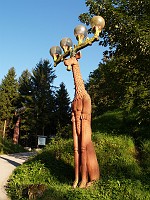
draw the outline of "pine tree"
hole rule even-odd
[[[27,70],[24,70],[19,78],[18,82],[19,84],[19,93],[18,106],[19,110],[21,108],[25,108],[23,112],[20,115],[21,120],[20,129],[21,134],[20,135],[20,141],[19,143],[24,146],[31,146],[33,135],[34,137],[33,125],[34,115],[33,117],[34,110],[33,106],[32,89],[31,73]],[[34,139],[35,141],[35,138]]]
[[[27,70],[25,70],[25,72],[24,70],[19,78],[19,82],[18,80],[19,85],[19,89],[20,97],[19,102],[20,100],[21,104],[20,106],[23,106],[25,104],[26,106],[29,102],[30,104],[31,99],[32,85],[31,77],[31,73]]]
[[[32,90],[33,100],[34,106],[33,104],[34,110],[34,125],[36,134],[43,135],[49,135],[53,132],[55,131],[54,116],[55,104],[54,89],[53,82],[56,77],[52,68],[48,60],[43,60],[45,61],[40,61],[35,68],[34,67],[32,78],[31,76],[32,82]]]
[[[16,75],[14,67],[13,67],[9,69],[8,73],[4,78],[0,86],[0,119],[2,124],[6,119],[6,125],[7,127],[6,132],[8,133],[13,126],[13,118],[17,104],[18,96],[18,83],[16,77]]]
[[[70,100],[67,90],[64,83],[63,82],[60,84],[60,88],[56,91],[56,109],[57,125],[58,127],[56,128],[60,129],[57,131],[60,131],[71,122],[71,115]]]

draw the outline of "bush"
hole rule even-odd
[[[12,153],[25,152],[25,149],[21,146],[17,144],[13,144],[12,141],[12,140],[5,138],[4,140],[0,135],[0,154],[8,154]]]
[[[103,177],[107,178],[111,177],[126,178],[131,178],[140,176],[141,172],[141,169],[136,158],[137,154],[133,141],[130,137],[124,136],[113,136],[105,134],[100,134],[102,133],[96,132],[93,137],[95,141],[96,151],[100,153],[97,154],[101,169],[101,173]]]
[[[11,196],[11,199],[20,199],[23,197],[27,199],[28,199],[30,193],[29,192],[31,188],[33,189],[32,193],[34,193],[34,188],[30,186],[37,185],[42,185],[46,187],[47,183],[51,183],[51,178],[50,173],[48,169],[44,167],[44,164],[41,164],[40,161],[35,161],[37,162],[27,163],[23,164],[23,165],[18,167],[14,172],[10,178],[9,181],[7,191],[8,189],[8,195]]]
[[[150,177],[150,140],[146,140],[142,142],[141,153],[141,164],[144,169],[144,171],[147,175],[147,177]]]
[[[66,140],[59,138],[53,139],[37,156],[16,169],[10,179],[8,190],[10,196],[12,200],[21,199],[29,199],[29,193],[28,195],[29,188],[35,188],[36,192],[40,183],[45,189],[40,193],[44,193],[42,197],[38,199],[45,200],[71,200],[84,199],[88,200],[95,199],[104,199],[108,200],[115,199],[123,199],[127,200],[131,199],[135,200],[150,199],[150,194],[148,184],[145,180],[141,179],[142,175],[142,171],[136,159],[136,154],[137,154],[132,138],[123,136],[112,136],[104,134],[98,132],[93,134],[93,138],[101,171],[101,179],[94,184],[91,188],[85,190],[77,189],[73,190],[71,186],[73,182],[74,171],[73,162],[73,143],[72,139]]]

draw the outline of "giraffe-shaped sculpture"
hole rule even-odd
[[[80,188],[84,188],[90,186],[94,181],[98,180],[100,176],[99,167],[96,155],[93,144],[91,138],[92,131],[91,130],[91,100],[89,95],[85,89],[84,83],[80,72],[80,69],[78,61],[81,57],[81,53],[79,51],[76,55],[64,60],[64,64],[68,67],[72,67],[75,89],[75,95],[74,99],[72,103],[72,118],[73,130],[74,150],[74,154],[75,176],[75,180],[73,184],[73,188],[76,188],[79,182],[79,177],[81,173],[81,181],[79,185]]]

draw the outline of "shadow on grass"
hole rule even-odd
[[[69,164],[65,162],[61,159],[60,158],[56,158],[56,156],[55,152],[47,151],[43,151],[42,153],[37,155],[35,159],[34,157],[31,161],[32,162],[35,160],[40,160],[40,162],[44,164],[46,168],[48,168],[50,172],[50,173],[55,179],[56,180],[57,178],[57,181],[63,184],[72,184],[74,176],[74,167]]]
[[[38,191],[36,186],[42,185],[46,188],[47,188],[45,192],[44,190],[44,196],[47,189],[49,194],[50,193],[52,192],[49,199],[64,199],[60,197],[63,197],[65,193],[64,188],[71,186],[73,182],[74,175],[74,171],[73,166],[72,166],[66,162],[62,159],[58,158],[58,154],[56,157],[56,152],[51,151],[47,150],[44,150],[44,151],[40,153],[35,157],[32,158],[25,163],[26,167],[20,166],[24,168],[21,171],[21,167],[19,171],[18,170],[18,175],[20,172],[20,176],[25,171],[24,175],[25,177],[29,175],[30,175],[29,183],[25,184],[24,182],[24,184],[20,182],[20,184],[19,188],[15,186],[14,187],[16,191],[15,194],[11,187],[11,191],[10,195],[12,200],[16,200],[17,199],[19,195],[23,198],[28,199],[29,197],[29,187],[30,189],[31,187],[32,191],[31,193],[37,196],[38,196],[40,192],[42,194],[43,193],[42,189],[38,189]],[[43,164],[46,169],[46,170],[42,172],[40,172],[41,168],[43,170],[39,164],[37,165],[38,167],[38,171],[36,168],[35,170],[36,164],[37,163]],[[48,200],[48,197],[44,199]],[[36,171],[37,174],[34,173]],[[38,175],[39,172],[40,175]],[[33,168],[31,167],[34,166]]]
[[[60,192],[60,190],[55,189],[57,188],[49,187],[44,193],[42,197],[37,199],[40,200],[66,200],[66,195],[64,190]]]
[[[92,122],[92,128],[93,132],[98,132],[96,131],[103,132],[107,132],[107,134],[113,134],[113,133],[117,134],[121,134],[122,130],[123,120],[122,112],[120,111],[121,112],[114,113],[109,112],[103,115],[98,117],[99,118],[95,118]]]
[[[130,113],[125,113],[122,111],[108,111],[102,115],[92,120],[92,128],[93,132],[97,132],[97,131],[113,135],[125,135],[133,137],[138,146],[139,144],[140,146],[141,139],[142,141],[145,139],[150,139],[149,128],[150,130],[150,123],[143,123],[145,122],[139,123],[136,112]]]

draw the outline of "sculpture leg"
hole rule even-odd
[[[86,162],[88,174],[90,179],[90,183],[87,184],[89,185],[94,181],[99,179],[100,176],[99,167],[96,155],[92,141],[91,137],[92,133],[91,126],[91,99],[89,95],[86,95],[83,100],[82,120],[82,125],[83,129],[82,134],[84,137],[83,143],[84,147],[86,144]]]
[[[86,150],[88,141],[88,135],[86,131],[86,120],[84,119],[82,119],[81,128],[82,126],[81,144],[81,182],[79,187],[81,188],[85,188],[88,181],[87,163],[87,148]]]
[[[91,138],[92,131],[91,130],[91,124],[89,119],[88,121],[88,115],[82,115],[82,131],[81,148],[81,157],[82,175],[82,180],[80,186],[80,188],[82,188],[90,186],[94,181],[98,180],[100,176],[99,167],[97,159],[96,154]],[[88,176],[89,174],[90,181],[87,185],[88,180]]]
[[[79,140],[76,129],[76,125],[74,115],[72,117],[73,135],[74,149],[74,158],[75,174],[75,179],[73,184],[73,188],[76,188],[78,184],[79,180],[79,164],[80,166],[79,159]]]
[[[87,187],[91,185],[94,181],[99,180],[100,176],[99,165],[97,160],[96,153],[92,142],[91,140],[87,146],[87,167],[89,175],[90,181],[87,185]]]
[[[92,136],[91,125],[90,121],[87,120],[86,125],[86,133],[88,138],[86,151],[87,153],[87,169],[90,181],[87,185],[87,187],[91,185],[94,181],[99,180],[100,176],[99,165],[97,159],[96,154],[93,143],[92,144],[91,134]]]

